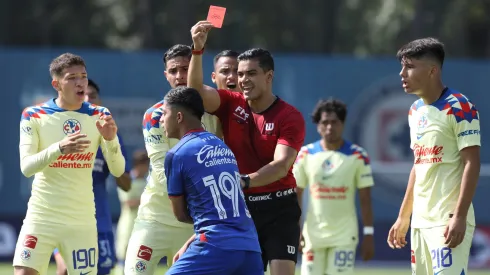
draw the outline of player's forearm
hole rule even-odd
[[[110,172],[114,177],[119,178],[124,173],[125,167],[125,159],[122,153],[119,142],[117,137],[110,141],[103,140],[102,143],[103,152]]]
[[[129,173],[122,173],[124,174],[117,178],[115,179],[116,183],[122,190],[127,192],[130,191],[131,187],[131,177]]]
[[[183,223],[194,224],[194,222],[191,216],[186,211],[175,215],[178,221]]]
[[[192,88],[196,89],[199,93],[201,93],[203,89],[203,70],[202,55],[192,55],[189,66],[188,70],[188,74],[187,85]],[[199,50],[201,49],[196,49]]]
[[[19,147],[20,151],[20,156],[21,170],[24,176],[30,177],[39,172],[43,170],[50,164],[58,158],[62,154],[59,147],[59,143],[55,143],[47,148],[35,154],[31,155],[28,154],[29,146],[31,145],[22,145]]]
[[[413,191],[415,183],[416,176],[415,171],[415,167],[412,167],[409,178],[406,191],[401,207],[400,206],[399,218],[405,219],[409,219],[412,213],[413,207]]]
[[[250,180],[250,187],[258,187],[267,185],[277,181],[283,178],[287,175],[289,168],[283,161],[273,161],[263,167],[256,172],[249,174]]]
[[[472,202],[473,197],[475,193],[479,177],[480,169],[480,161],[476,162],[469,162],[465,164],[462,178],[461,189],[456,208],[454,214],[456,217],[463,218],[467,217],[468,210]]]
[[[373,226],[374,222],[372,206],[371,191],[371,187],[366,187],[368,188],[363,188],[359,190],[359,196],[361,211],[361,215],[364,227],[365,226]]]

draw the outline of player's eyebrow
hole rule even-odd
[[[242,71],[238,71],[238,73],[253,73],[258,71],[255,69],[250,69],[252,70]]]

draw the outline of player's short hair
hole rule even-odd
[[[198,119],[201,120],[202,116],[203,116],[205,111],[203,101],[199,93],[196,89],[188,87],[179,86],[170,90],[166,95],[164,99],[165,103],[171,106],[179,107],[185,109]]]
[[[339,119],[344,123],[347,115],[347,109],[346,104],[341,101],[336,99],[331,98],[327,100],[322,99],[318,101],[317,105],[315,107],[311,116],[313,123],[317,124],[319,123],[321,119],[322,113],[335,113]]]
[[[91,79],[89,77],[88,82],[88,86],[90,86],[94,88],[96,90],[97,94],[100,94],[100,90],[98,85]]]
[[[146,150],[140,149],[141,150],[137,150],[133,153],[132,160],[133,166],[139,165],[142,164],[147,164],[149,163],[149,159]]]
[[[215,56],[213,60],[213,65],[217,65],[216,64],[221,57],[227,57],[238,58],[239,54],[237,51],[229,50],[225,50],[223,51],[222,51]]]
[[[73,54],[69,53],[65,53],[61,55],[52,60],[51,64],[50,62],[49,70],[51,77],[60,77],[64,69],[74,66],[82,66],[86,68],[86,66],[84,60],[80,56]]]
[[[240,54],[237,59],[240,63],[240,61],[253,60],[257,60],[259,64],[260,67],[266,72],[271,71],[269,70],[274,70],[274,62],[273,58],[271,54],[268,50],[260,48],[254,48],[246,51]]]
[[[168,61],[177,57],[186,57],[190,59],[192,55],[192,51],[190,46],[185,45],[181,44],[176,44],[168,49],[164,54],[163,59],[164,64],[166,65]]]
[[[435,38],[429,37],[411,41],[400,48],[397,53],[397,57],[400,62],[403,58],[410,59],[417,59],[428,58],[436,60],[442,68],[444,62],[445,54],[444,44]]]

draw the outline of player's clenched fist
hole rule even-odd
[[[111,115],[105,115],[101,117],[101,119],[96,122],[96,126],[99,132],[105,140],[109,141],[113,140],[116,136],[117,132],[117,126],[114,120]]]
[[[86,139],[87,135],[86,134],[82,134],[78,132],[71,135],[69,135],[62,140],[59,145],[60,150],[62,154],[68,154],[73,153],[84,152],[90,145],[91,141]]]
[[[406,237],[409,227],[410,219],[404,219],[398,218],[394,225],[392,227],[389,232],[388,239],[387,241],[389,246],[393,249],[395,249],[395,248],[399,249],[403,248],[407,244]]]
[[[194,47],[194,49],[199,51],[203,49],[206,42],[208,33],[211,29],[213,26],[210,22],[206,21],[199,21],[198,23],[194,25],[191,29],[191,33]]]

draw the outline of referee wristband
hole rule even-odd
[[[363,234],[366,235],[374,235],[374,227],[372,226],[365,226],[363,229]]]

